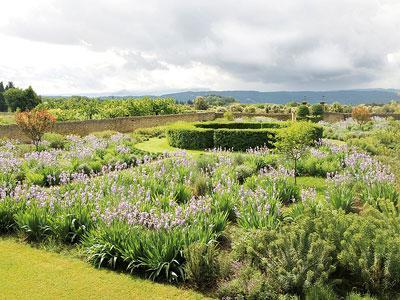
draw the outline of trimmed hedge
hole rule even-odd
[[[195,123],[194,126],[198,128],[202,128],[223,129],[223,128],[230,129],[252,129],[273,128],[279,128],[286,127],[288,123],[284,122],[230,122],[204,122],[202,123]]]
[[[214,132],[214,147],[220,147],[224,149],[232,149],[236,151],[244,151],[250,148],[254,148],[258,146],[267,146],[268,148],[272,148],[275,141],[275,136],[276,132],[272,129],[216,129]]]
[[[210,129],[194,128],[188,128],[182,127],[184,128],[171,128],[167,129],[167,137],[169,145],[179,148],[186,149],[209,149],[214,147],[214,130]]]
[[[238,123],[230,122],[206,122],[202,123],[182,124],[172,126],[167,129],[167,136],[168,142],[171,146],[184,149],[199,149],[201,150],[214,148],[231,149],[235,151],[243,151],[247,149],[265,145],[270,148],[274,147],[276,136],[280,130],[285,130],[285,127],[289,126],[291,122],[270,122],[266,123],[258,122],[242,122]],[[319,140],[322,136],[322,127],[314,125],[314,139]]]

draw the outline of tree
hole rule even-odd
[[[5,88],[5,90],[6,90],[10,89],[15,88],[15,87],[12,81],[9,81]]]
[[[313,116],[318,117],[322,116],[324,113],[324,109],[323,105],[319,104],[316,104],[311,106],[311,113]]]
[[[23,111],[32,109],[38,105],[41,101],[41,99],[34,91],[30,85],[25,91],[19,88],[11,88],[7,89],[4,93],[4,97],[8,107],[11,111],[15,111],[19,109]]]
[[[39,143],[40,143],[45,132],[50,130],[53,126],[56,120],[56,118],[46,110],[33,110],[29,111],[21,112],[16,113],[15,119],[17,124],[21,131],[22,131],[31,139],[33,144],[36,146],[36,150],[38,150]]]
[[[5,90],[4,87],[3,82],[0,82],[0,112],[4,112],[7,111],[7,105],[5,101],[4,95],[3,94]]]
[[[352,117],[357,123],[361,125],[367,123],[371,118],[368,108],[367,108],[364,106],[357,106],[359,107],[354,107],[352,110]]]
[[[307,150],[309,146],[311,146],[315,143],[314,138],[314,128],[312,124],[308,122],[295,122],[288,127],[281,129],[278,133],[277,137],[277,141],[275,144],[276,148],[282,153],[289,159],[293,161],[294,165],[294,179],[296,184],[297,167],[298,161],[304,154]]]
[[[297,119],[302,120],[306,119],[307,117],[310,113],[309,109],[307,105],[301,104],[303,105],[298,106],[297,113]]]
[[[331,111],[334,112],[342,113],[343,111],[343,106],[338,102],[334,102],[331,106]]]
[[[2,92],[0,92],[0,112],[6,112],[7,110],[7,105],[5,101],[4,96]]]
[[[208,105],[203,96],[199,96],[195,98],[194,102],[194,106],[196,110],[206,110],[208,109]]]

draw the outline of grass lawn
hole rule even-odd
[[[167,138],[150,138],[149,140],[141,143],[136,144],[136,148],[146,151],[155,153],[172,152],[182,151],[182,149],[177,148],[173,147],[168,144]],[[204,151],[198,150],[184,150],[188,153],[193,154],[199,154],[204,153]]]
[[[204,299],[205,297],[194,292],[156,283],[124,274],[106,270],[99,270],[78,259],[34,248],[26,244],[20,243],[8,238],[0,239],[0,299]]]
[[[321,199],[320,200],[324,199],[325,193],[327,187],[326,183],[325,178],[317,177],[306,176],[302,177],[298,177],[297,180],[297,184],[302,188],[315,188],[317,193],[317,199]]]
[[[14,113],[0,112],[0,125],[13,124],[15,123],[15,115]]]

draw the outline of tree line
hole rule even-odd
[[[34,108],[42,102],[41,97],[37,95],[31,86],[25,89],[22,89],[14,86],[14,83],[10,81],[4,87],[4,83],[0,81],[0,112],[14,112],[19,110],[22,111],[30,110]]]

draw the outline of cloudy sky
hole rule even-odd
[[[31,85],[41,94],[57,94],[104,93],[125,90],[138,94],[201,89],[228,90],[256,89],[264,91],[277,90],[324,90],[358,88],[400,88],[400,0],[394,0],[148,0],[20,0],[6,1],[0,0],[1,13],[0,22],[0,81],[13,81],[20,87]]]

